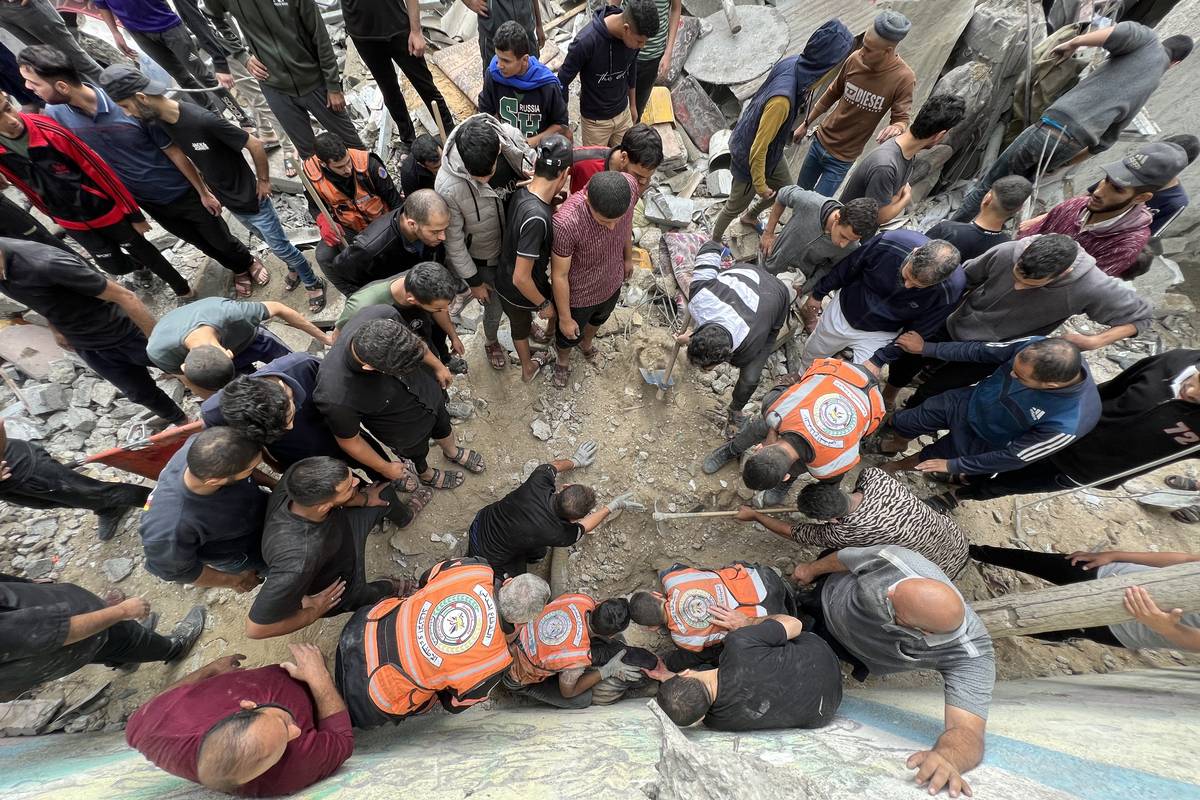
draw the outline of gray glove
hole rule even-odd
[[[594,463],[598,449],[598,444],[594,441],[585,441],[580,444],[575,452],[569,459],[577,468],[590,466]]]
[[[603,681],[615,677],[628,682],[634,682],[641,678],[642,674],[639,668],[626,664],[621,660],[627,651],[623,649],[598,669]]]
[[[645,506],[634,498],[634,491],[629,491],[619,495],[609,502],[606,506],[611,515],[623,510],[627,509],[638,511],[646,511]]]

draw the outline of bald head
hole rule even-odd
[[[935,634],[950,633],[962,625],[965,617],[965,605],[956,590],[951,586],[940,581],[924,578],[909,578],[895,585],[888,593],[895,611],[897,624]]]
[[[206,787],[221,792],[230,793],[265,773],[281,759],[290,741],[299,736],[300,732],[288,712],[275,708],[252,708],[243,709],[217,722],[204,736],[197,758],[197,780]]]
[[[421,225],[430,225],[449,216],[449,209],[445,200],[435,191],[431,189],[422,189],[413,193],[406,198],[403,208],[403,214]]]

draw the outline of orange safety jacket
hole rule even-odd
[[[806,465],[808,472],[818,480],[839,476],[853,468],[859,461],[859,447],[861,440],[877,428],[885,414],[884,401],[875,378],[862,367],[840,359],[824,358],[814,361],[799,382],[790,387],[768,407],[766,418],[769,426],[780,433],[793,433],[803,438],[811,447],[814,455]]]
[[[512,660],[500,622],[494,587],[494,571],[485,564],[442,562],[431,568],[426,585],[408,598],[387,598],[368,611],[363,643],[369,695],[374,705],[384,713],[398,718],[425,710],[440,691],[451,692],[450,705],[465,707],[485,699],[486,695],[466,700],[459,699],[474,688],[507,669]]]
[[[716,571],[684,567],[665,570],[661,575],[666,602],[667,626],[674,643],[681,649],[697,652],[722,641],[728,631],[711,623],[709,605],[736,609],[750,617],[763,617],[770,613],[763,603],[767,600],[768,589],[755,567],[739,563]]]
[[[559,672],[570,669],[591,666],[589,615],[597,605],[591,597],[581,594],[568,594],[557,598],[547,605],[536,619],[529,623],[518,626],[518,633],[511,646],[514,659],[510,672],[511,678],[523,684],[538,683]]]
[[[328,179],[317,156],[312,156],[304,161],[303,168],[306,176],[328,209],[336,217],[333,221],[356,233],[365,229],[372,221],[390,210],[382,198],[373,194],[366,188],[369,184],[367,176],[369,154],[364,150],[348,149],[353,171],[355,194],[353,198],[348,197]]]

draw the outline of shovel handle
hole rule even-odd
[[[663,373],[662,381],[656,394],[656,399],[662,400],[666,391],[670,384],[671,377],[681,345],[676,338]],[[680,332],[678,335],[682,335],[686,332],[691,320],[690,308],[685,304],[682,316],[682,324]]]
[[[738,509],[721,511],[667,513],[669,512],[654,512],[651,517],[655,521],[689,518],[704,518],[731,517],[737,515]],[[794,513],[797,509],[788,507],[774,507],[776,508],[754,509],[760,513],[767,514],[775,514]]]

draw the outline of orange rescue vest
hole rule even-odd
[[[735,609],[751,617],[766,617],[769,612],[763,605],[769,591],[755,568],[741,564],[713,571],[685,567],[663,573],[662,580],[666,600],[667,626],[674,642],[679,648],[698,652],[721,641],[729,631],[712,624],[709,609],[710,604]]]
[[[547,605],[536,619],[529,623],[518,626],[518,634],[512,645],[514,660],[509,675],[524,684],[537,683],[563,670],[591,666],[590,635],[588,616],[597,606],[591,597],[581,594],[568,594],[557,598]]]
[[[427,585],[408,598],[389,598],[375,605],[368,614],[363,644],[370,699],[384,714],[403,716],[423,711],[441,690],[463,694],[510,666],[511,658],[498,614],[491,567],[480,564],[462,564],[449,567],[445,561],[432,567]],[[459,703],[466,706],[485,698]]]
[[[304,161],[303,168],[306,176],[326,206],[336,219],[333,221],[354,232],[361,232],[375,219],[390,210],[386,203],[379,196],[372,194],[366,189],[368,178],[369,154],[363,150],[348,149],[354,182],[355,194],[353,198],[348,197],[328,179],[317,156],[312,156]]]
[[[806,465],[808,472],[819,480],[834,477],[851,470],[859,461],[859,443],[877,428],[885,414],[884,402],[876,380],[862,367],[839,359],[823,358],[815,361],[804,374],[800,382],[790,387],[769,407],[766,418],[769,425],[780,433],[791,433],[801,436],[812,448],[814,456]]]

